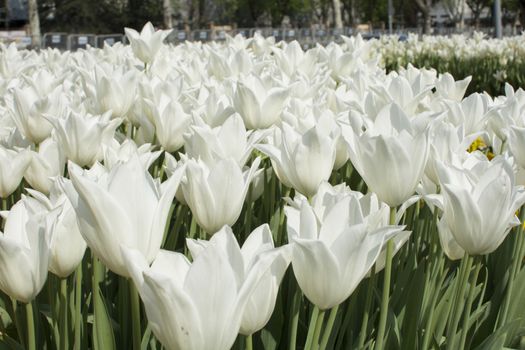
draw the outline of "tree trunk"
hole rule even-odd
[[[430,11],[426,11],[428,12],[423,12],[424,21],[424,25],[423,32],[425,34],[430,35],[432,30],[431,21]]]
[[[432,5],[432,0],[415,0],[415,2],[418,7],[422,13],[423,14],[424,22],[423,33],[426,34],[431,34],[432,27],[431,26],[431,17],[430,12]]]
[[[173,22],[172,17],[173,11],[172,4],[171,0],[163,0],[163,20],[165,29],[171,29],[173,26]]]
[[[333,0],[334,18],[334,24],[336,29],[342,29],[343,27],[341,11],[341,5],[339,0]]]
[[[30,32],[32,44],[32,47],[38,49],[41,47],[41,37],[39,17],[38,10],[37,0],[28,0],[28,12]]]

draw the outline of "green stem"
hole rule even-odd
[[[61,350],[69,349],[68,342],[69,337],[68,336],[68,305],[67,300],[68,302],[67,293],[67,278],[62,278],[60,281],[60,296],[59,327],[60,341],[59,345]]]
[[[385,332],[389,306],[389,296],[391,279],[392,265],[392,259],[393,255],[394,245],[393,241],[391,239],[387,242],[386,251],[386,256],[384,272],[384,278],[382,296],[380,313],[380,317],[375,349],[382,350],[383,348]],[[390,224],[395,225],[396,208],[391,206],[390,211]]]
[[[320,311],[318,307],[316,305],[311,315],[309,327],[307,335],[307,337],[304,349],[306,350],[310,350],[312,347],[313,340],[316,329],[317,324],[317,320],[319,316]]]
[[[330,312],[329,319],[328,319],[321,342],[320,346],[320,350],[325,350],[328,344],[332,330],[337,314],[339,306],[340,305],[336,305]]]
[[[27,335],[28,339],[27,344],[27,349],[30,350],[36,350],[36,346],[35,327],[34,321],[33,306],[31,302],[25,305],[27,322]]]
[[[300,311],[300,307],[302,295],[300,288],[296,284],[295,292],[293,297],[291,317],[290,324],[290,331],[289,350],[295,350],[296,346],[298,326]]]
[[[362,324],[359,336],[358,344],[358,348],[361,349],[363,348],[367,335],[367,329],[371,304],[372,300],[373,291],[375,283],[376,276],[375,271],[375,264],[372,268],[370,277],[368,281],[367,289],[367,293],[365,303],[364,316],[363,314]]]
[[[468,280],[468,276],[470,272],[472,265],[472,259],[466,252],[460,268],[460,273],[458,276],[458,280],[456,286],[456,292],[452,314],[451,323],[448,328],[447,333],[447,349],[455,349],[455,338],[458,324],[461,317],[462,312],[463,308],[462,306],[464,298],[465,291]]]
[[[245,347],[246,350],[253,350],[253,341],[251,333],[250,335],[246,336],[245,343],[246,346]]]
[[[468,333],[468,326],[470,318],[470,314],[472,306],[474,299],[475,291],[478,277],[482,264],[481,257],[475,257],[475,268],[474,273],[471,277],[471,282],[469,288],[470,288],[467,300],[462,326],[462,333],[458,349],[465,349],[466,338]]]
[[[131,311],[132,323],[133,337],[133,350],[140,350],[141,341],[141,337],[142,331],[141,333],[140,310],[140,302],[138,292],[133,281],[130,281],[129,286],[130,293]]]
[[[74,333],[74,339],[75,337],[74,348],[76,350],[81,350],[81,341],[82,319],[81,307],[82,297],[82,263],[77,268],[75,275],[75,310]]]
[[[319,340],[322,327],[324,319],[325,314],[325,310],[320,310],[319,313],[316,324],[311,349],[313,350],[317,350],[319,347]]]

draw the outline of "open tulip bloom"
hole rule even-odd
[[[329,309],[338,305],[348,298],[376,262],[386,241],[403,232],[403,226],[390,226],[382,224],[382,218],[388,211],[387,207],[367,207],[368,198],[364,197],[360,194],[350,192],[345,195],[327,200],[319,199],[322,203],[312,207],[304,197],[297,202],[295,206],[286,207],[288,237],[293,246],[292,263],[295,276],[302,291],[308,299],[322,310]]]
[[[70,162],[68,168],[72,183],[64,182],[64,189],[76,212],[81,234],[95,255],[110,269],[116,273],[125,276],[129,275],[120,251],[121,245],[139,250],[143,254],[148,262],[153,261],[160,248],[169,209],[183,174],[184,167],[179,168],[177,172],[162,184],[158,180],[154,180],[139,158],[138,154],[134,154],[129,160],[116,164],[109,170],[96,176],[84,171],[75,164]]]
[[[365,131],[353,130],[343,134],[348,143],[350,160],[371,190],[377,194],[379,198],[391,207],[396,207],[404,202],[415,193],[416,188],[423,175],[427,160],[429,147],[426,133],[417,130],[400,107],[395,104],[389,104],[378,115],[372,125]],[[388,172],[383,171],[388,168]]]
[[[245,243],[246,247],[242,252],[230,228],[225,228],[218,232],[207,242],[200,241],[191,243],[193,259],[192,263],[182,254],[163,250],[159,252],[150,268],[140,251],[122,248],[122,253],[145,306],[148,319],[154,333],[164,346],[169,349],[212,349],[223,350],[230,349],[234,342],[243,321],[245,325],[253,324],[249,320],[255,310],[247,306],[250,302],[263,301],[261,293],[266,288],[270,288],[270,304],[274,291],[272,275],[279,281],[288,264],[285,259],[280,261],[276,272],[274,268],[277,259],[283,258],[282,250],[266,249],[259,234],[255,233],[251,242]],[[262,316],[267,319],[267,312]],[[251,313],[245,317],[246,312]]]
[[[486,158],[470,157],[459,166],[441,164],[439,170],[443,193],[443,215],[439,226],[442,243],[445,251],[452,258],[459,258],[462,250],[471,255],[483,255],[488,254],[496,250],[510,231],[512,227],[521,224],[515,214],[518,209],[525,203],[525,189],[521,186],[515,186],[515,177],[511,162],[501,155],[489,162]]]

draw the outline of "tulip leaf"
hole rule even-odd
[[[0,350],[24,350],[23,346],[8,335],[6,334],[1,334],[0,337]]]
[[[114,336],[113,329],[107,307],[103,295],[99,289],[99,297],[94,297],[94,318],[93,322],[94,332],[94,338],[95,346],[96,350],[110,350],[115,349],[115,340]]]
[[[507,341],[507,345],[511,344],[517,340],[515,339],[524,335],[525,335],[525,298],[523,297],[525,294],[525,269],[522,269],[514,281],[513,290],[512,288],[511,294],[508,318],[507,317],[507,322],[519,321],[519,327],[512,328],[510,332],[509,330]]]

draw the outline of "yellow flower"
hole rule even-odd
[[[478,137],[478,138],[474,140],[468,148],[467,150],[470,154],[471,153],[477,150],[478,150],[484,154],[485,154],[488,159],[491,160],[495,157],[495,155],[492,150],[492,146],[487,146],[487,145],[484,140],[480,137]]]

